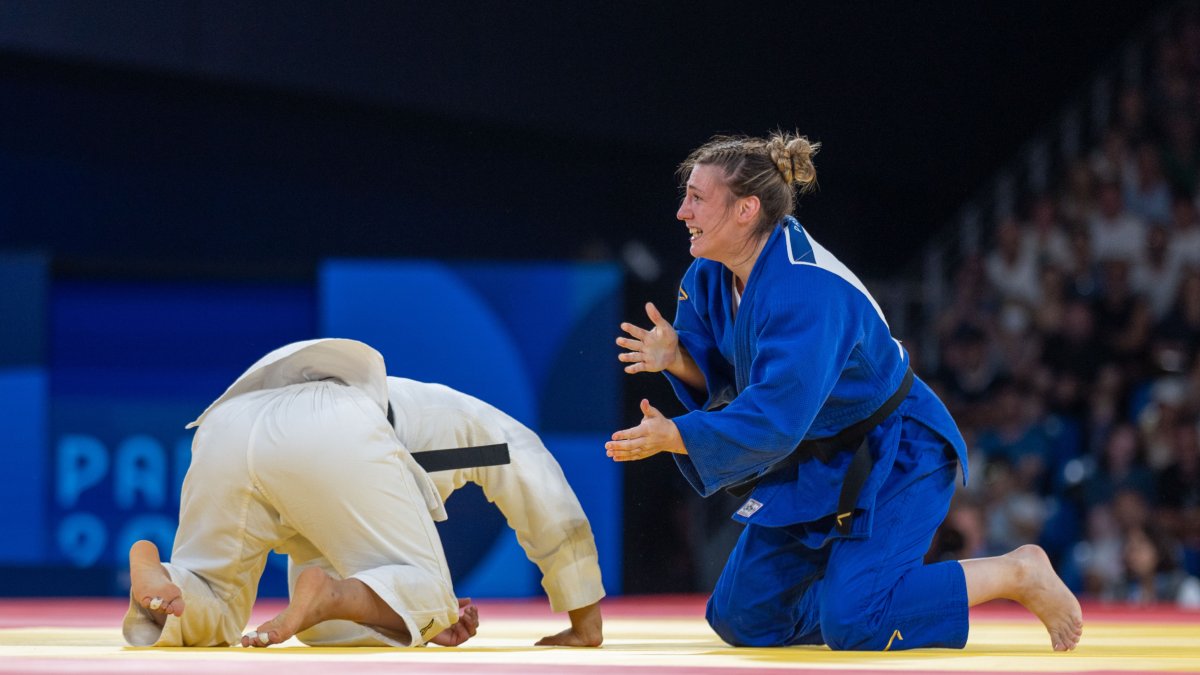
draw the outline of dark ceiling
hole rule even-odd
[[[673,165],[713,133],[797,129],[825,145],[817,161],[821,191],[803,202],[801,216],[835,253],[874,276],[894,273],[1035,132],[1046,125],[1165,3],[1023,2],[1014,3],[716,2],[514,2],[430,3],[212,2],[165,0],[158,2],[0,2],[0,96],[29,129],[0,132],[10,172],[46,154],[67,162],[119,163],[122,146],[147,151],[145,137],[178,136],[179,124],[207,129],[212,117],[234,119],[179,146],[200,155],[218,139],[222,155],[245,153],[265,173],[285,167],[320,193],[327,179],[343,200],[377,201],[380,214],[395,206],[382,192],[458,205],[459,210],[427,210],[431,218],[461,218],[480,247],[465,253],[421,234],[378,233],[380,216],[362,206],[361,228],[301,225],[312,247],[291,244],[278,255],[309,259],[323,254],[542,257],[575,255],[591,240],[615,250],[634,237],[674,266],[685,261],[681,231],[674,223]],[[71,247],[71,227],[47,205],[9,195],[11,227],[0,246],[42,246],[80,256],[93,249],[110,256],[99,239]],[[166,219],[188,221],[170,203],[208,200],[214,192],[176,193],[165,187],[155,203]],[[178,225],[182,234],[252,217],[234,208]],[[198,160],[184,169],[182,179],[204,184],[222,165]],[[96,147],[61,140],[78,131],[115,140]],[[130,121],[133,111],[150,108],[162,114]],[[279,133],[261,133],[265,120],[278,120]],[[268,199],[259,220],[280,209]],[[417,182],[418,164],[432,177]],[[128,242],[147,238],[130,229]],[[66,99],[77,112],[59,112]]]

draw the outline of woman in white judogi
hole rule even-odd
[[[274,549],[291,557],[293,598],[289,608],[240,643],[259,646],[285,640],[295,631],[312,644],[457,644],[474,634],[475,609],[456,600],[433,520],[446,518],[441,499],[468,479],[482,483],[486,493],[500,505],[532,559],[541,566],[554,608],[571,610],[572,628],[548,639],[547,644],[586,644],[578,635],[590,627],[594,645],[600,643],[598,600],[603,595],[590,527],[555,462],[533,434],[489,406],[436,385],[387,381],[382,357],[371,347],[353,340],[323,339],[288,345],[260,359],[190,426],[199,426],[193,444],[193,460],[183,487],[179,527],[171,560],[160,567],[166,574],[158,581],[157,551],[146,541],[131,549],[132,601],[124,623],[124,635],[131,645],[201,646],[237,644],[248,619],[268,550]],[[438,442],[451,437],[471,440],[515,434],[511,465],[445,472],[437,484],[416,464],[387,421],[389,387],[397,392],[396,427],[411,430],[413,442]],[[314,566],[307,576],[346,584],[374,604],[364,612],[362,603],[330,612],[314,610],[303,574]],[[420,396],[410,394],[423,390],[439,401],[457,401],[462,411],[457,423],[441,423],[442,415],[426,416]],[[526,472],[550,483],[537,483],[518,476]],[[492,412],[472,416],[472,409]]]

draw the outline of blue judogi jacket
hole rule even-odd
[[[733,275],[722,263],[698,258],[683,277],[674,326],[681,342],[703,372],[708,391],[694,390],[667,373],[678,397],[690,411],[674,419],[689,454],[674,456],[687,481],[704,497],[748,479],[763,476],[736,519],[770,527],[822,522],[813,532],[813,546],[836,534],[829,527],[853,452],[842,452],[829,464],[813,459],[768,473],[773,466],[793,452],[801,441],[830,437],[870,415],[897,391],[910,364],[906,350],[893,338],[880,308],[857,277],[789,216],[774,230],[753,268],[735,318],[733,312]],[[917,378],[901,407],[868,435],[875,463],[855,505],[863,512],[853,522],[850,537],[869,536],[874,499],[893,468],[905,420],[915,420],[933,430],[954,448],[966,479],[966,446],[953,420],[929,387]]]

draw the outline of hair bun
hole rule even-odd
[[[812,143],[804,136],[792,133],[775,132],[767,141],[766,148],[771,159],[788,185],[798,184],[804,190],[815,184],[816,173],[812,158],[819,150],[821,143]]]

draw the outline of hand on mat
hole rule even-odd
[[[460,645],[476,634],[479,621],[477,608],[469,598],[462,598],[458,599],[459,607],[459,620],[454,624],[444,630],[429,641],[442,646],[453,647]]]

